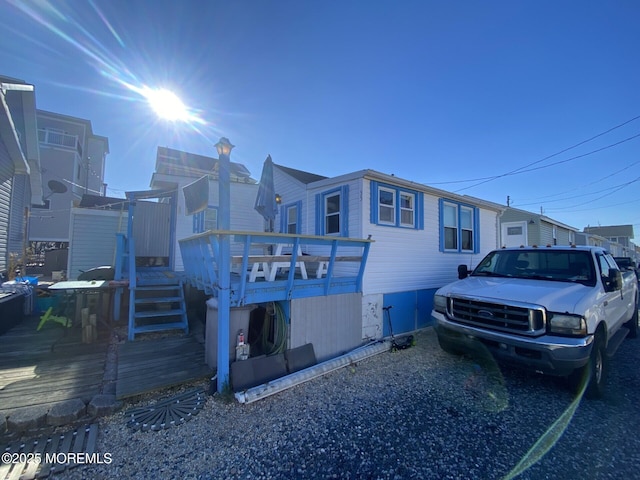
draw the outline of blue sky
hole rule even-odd
[[[231,160],[245,164],[257,180],[268,153],[276,163],[331,177],[367,168],[505,205],[509,195],[512,206],[544,214],[580,229],[588,225],[631,224],[640,230],[640,136],[640,85],[640,4],[636,1],[413,1],[251,0],[223,1],[58,0],[54,1],[3,0],[0,4],[0,24],[3,34],[0,51],[0,73],[36,84],[37,108],[90,119],[95,133],[110,138],[106,175],[109,196],[122,196],[124,191],[147,188],[154,168],[156,148],[160,145],[215,157],[213,144],[223,135],[236,145]],[[188,125],[159,122],[136,89],[144,85],[172,89],[207,122],[189,129]]]

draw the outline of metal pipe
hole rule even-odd
[[[339,357],[334,358],[267,383],[248,389],[244,391],[235,393],[235,397],[240,403],[247,404],[280,392],[292,387],[339,369],[377,354],[389,351],[390,347],[390,342],[386,340],[381,340],[371,344],[365,345]]]

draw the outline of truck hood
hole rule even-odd
[[[590,288],[578,283],[494,277],[468,277],[468,278],[454,282],[439,289],[435,294],[442,295],[453,294],[468,297],[481,297],[488,301],[509,302],[524,302],[544,306],[550,311],[571,313],[576,312],[576,306],[584,296],[589,293]]]

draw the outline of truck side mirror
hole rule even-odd
[[[458,269],[458,279],[463,279],[467,278],[470,272],[469,271],[467,265],[463,264],[462,264],[457,267]]]
[[[622,289],[622,275],[620,270],[616,269],[609,269],[609,276],[604,278],[604,284],[606,292],[610,292]]]

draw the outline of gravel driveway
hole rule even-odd
[[[562,381],[516,370],[498,370],[466,358],[450,356],[439,349],[433,329],[427,329],[417,334],[417,345],[409,350],[385,353],[249,405],[225,402],[216,396],[210,397],[200,414],[184,425],[158,432],[131,432],[122,413],[101,420],[98,453],[111,453],[111,465],[80,466],[55,478],[264,479],[318,478],[373,479],[497,479],[506,477],[519,462],[545,453],[540,460],[516,478],[527,479],[613,478],[618,479],[639,478],[640,452],[640,339],[625,341],[611,363],[608,395],[604,400],[580,402],[574,416],[550,432],[558,432],[542,437],[572,404],[574,397]],[[527,458],[527,453],[542,436],[541,445]]]

